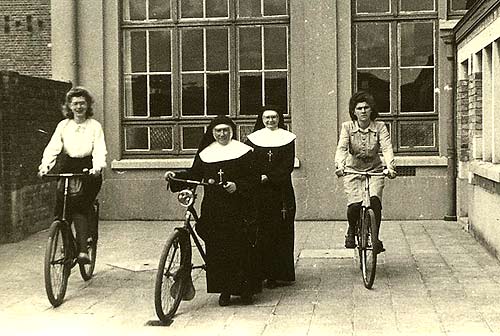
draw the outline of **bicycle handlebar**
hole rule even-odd
[[[389,173],[387,169],[383,169],[385,170],[382,172],[376,172],[378,173],[370,172],[358,171],[350,169],[346,169],[345,171],[344,169],[344,174],[353,174],[367,176],[388,176]]]
[[[45,174],[41,177],[89,177],[90,175],[88,171],[87,172],[81,173],[62,173],[54,174],[56,173]]]
[[[198,181],[194,180],[177,178],[173,176],[167,174],[165,175],[165,179],[167,182],[174,181],[179,182],[196,185],[209,186],[216,185],[215,182],[211,183],[210,182]]]

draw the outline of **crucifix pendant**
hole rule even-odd
[[[273,161],[272,160],[272,158],[273,154],[271,150],[269,150],[268,154],[267,152],[269,162]]]
[[[219,177],[219,183],[222,184],[223,182],[223,177],[224,173],[222,169],[220,169],[218,173]]]

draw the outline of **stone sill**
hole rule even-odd
[[[191,158],[171,158],[167,159],[133,159],[113,160],[111,163],[111,169],[116,170],[135,170],[158,169],[186,169],[191,167],[193,159]],[[295,157],[294,168],[300,168],[300,160]]]
[[[395,156],[395,162],[397,167],[438,167],[442,166],[446,167],[448,163],[447,157],[441,156]],[[381,157],[382,161],[384,162],[382,155]]]
[[[494,164],[490,162],[478,161],[471,161],[469,167],[469,171],[474,174],[495,182],[500,183],[500,164]]]

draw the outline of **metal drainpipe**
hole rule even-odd
[[[72,64],[71,63],[72,69],[72,77],[71,81],[73,86],[78,85],[79,81],[79,66],[78,43],[79,39],[78,26],[78,0],[72,0],[71,3],[72,8],[71,9],[72,18],[71,19],[72,49],[72,56],[71,60]]]
[[[445,87],[445,91],[447,94],[448,105],[451,111],[447,114],[446,124],[448,129],[447,142],[447,173],[448,199],[447,213],[444,217],[445,221],[457,221],[456,206],[457,199],[456,186],[456,138],[455,115],[455,101],[456,79],[455,48],[455,41],[453,31],[451,30],[445,33],[441,36],[446,46],[446,57],[451,66],[451,72],[448,78],[449,82]]]

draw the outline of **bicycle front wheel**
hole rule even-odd
[[[49,230],[49,235],[48,242],[46,247],[44,265],[44,271],[45,287],[48,298],[53,307],[56,307],[62,304],[66,292],[68,280],[71,268],[69,261],[70,248],[67,245],[64,236],[62,221],[56,220],[52,224]]]
[[[89,238],[87,241],[87,245],[88,253],[90,260],[90,264],[79,264],[80,273],[84,281],[88,281],[92,278],[95,267],[97,252],[98,229],[99,209],[99,205],[97,199],[93,205],[93,211],[91,221],[89,227]]]
[[[373,250],[372,225],[376,225],[375,217],[374,213],[372,209],[367,209],[364,213],[361,222],[361,232],[360,236],[361,241],[360,250],[361,268],[364,285],[367,289],[371,289],[373,285],[375,277],[376,272],[377,258],[377,254]]]
[[[186,282],[186,277],[191,268],[191,262],[188,256],[190,247],[189,237],[187,232],[176,229],[167,240],[161,255],[155,283],[155,308],[157,316],[162,322],[167,323],[172,319],[176,312],[182,299]]]

